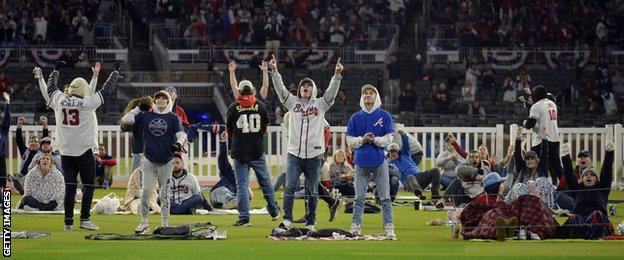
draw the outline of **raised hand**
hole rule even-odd
[[[2,94],[4,99],[6,103],[6,104],[10,104],[10,97],[8,93],[7,92],[3,92],[3,94]]]
[[[219,136],[220,138],[220,140],[227,140],[228,136],[227,131],[222,131],[224,132],[221,132]]]
[[[45,116],[40,116],[40,124],[43,126],[47,126],[48,124],[48,118]]]
[[[42,72],[41,68],[37,67],[36,66],[33,70],[33,72],[35,79],[39,79],[43,78]]]
[[[91,67],[92,73],[93,71],[93,75],[99,75],[99,73],[101,69],[101,63],[98,61],[97,61],[94,66],[95,67]]]
[[[66,62],[64,61],[59,60],[55,62],[54,68],[53,70],[57,71],[63,68],[64,66],[65,68]]]
[[[277,70],[277,59],[275,54],[272,54],[272,58],[268,63],[269,68],[272,70]]]
[[[339,57],[336,64],[335,71],[335,75],[341,74],[344,69],[344,67],[341,63],[341,58]]]
[[[20,115],[17,119],[17,124],[18,126],[22,126],[26,121],[25,117],[21,116]]]
[[[605,150],[610,152],[613,151],[614,151],[615,143],[612,141],[608,141],[606,144]]]
[[[237,67],[237,65],[235,61],[233,60],[231,60],[228,64],[228,70],[231,72],[235,71]]]
[[[269,70],[268,69],[268,62],[267,62],[263,60],[262,61],[260,66],[259,64],[259,69],[264,72],[265,71]]]

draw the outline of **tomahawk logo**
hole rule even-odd
[[[384,125],[383,118],[379,118],[373,125],[374,126],[384,127]]]

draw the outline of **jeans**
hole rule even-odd
[[[394,176],[393,176],[389,178],[389,192],[391,200],[393,203],[395,201],[399,188],[400,184],[400,180],[398,177]],[[376,188],[375,190],[375,196],[379,201],[379,196]]]
[[[321,156],[313,158],[305,159],[297,157],[289,153],[287,159],[286,184],[283,201],[284,211],[284,220],[293,221],[293,214],[294,194],[299,186],[299,177],[303,171],[305,178],[305,194],[309,196],[307,200],[307,214],[306,219],[307,225],[314,225],[316,217],[316,209],[318,201],[318,184],[320,169],[322,162]]]
[[[142,161],[143,154],[138,154],[132,153],[132,169],[130,173],[135,172],[133,171],[141,165],[141,159]]]
[[[554,197],[555,202],[560,208],[571,211],[574,209],[575,203],[574,199],[567,193],[565,192],[560,191],[556,191]]]
[[[142,182],[142,190],[141,203],[139,207],[139,212],[141,216],[141,223],[148,223],[148,218],[150,206],[150,196],[145,196],[145,194],[151,194],[155,181],[157,181],[159,189],[158,195],[161,203],[161,214],[162,226],[168,226],[168,222],[170,213],[170,192],[169,183],[173,168],[172,164],[172,160],[165,164],[153,163],[144,157],[142,160],[143,175]]]
[[[457,178],[456,176],[450,176],[442,174],[440,177],[440,183],[442,187],[442,189],[446,190],[453,180]]]
[[[393,223],[392,204],[390,197],[389,176],[387,161],[384,160],[380,166],[372,168],[361,167],[357,165],[355,167],[355,177],[354,181],[355,185],[355,198],[353,208],[353,216],[352,223],[360,225],[363,213],[364,213],[364,205],[369,181],[371,177],[375,179],[376,187],[381,202],[382,208],[383,221],[384,225]]]
[[[210,210],[211,208],[207,203],[205,198],[202,193],[197,193],[199,194],[195,194],[188,199],[179,204],[175,203],[171,198],[170,207],[170,214],[191,214],[191,209],[195,208],[200,208],[200,207],[205,209]]]
[[[274,191],[276,191],[280,189],[280,187],[285,186],[286,180],[286,173],[284,172],[277,176],[277,177],[274,182],[273,187],[274,187]]]
[[[277,215],[279,212],[270,178],[266,165],[265,154],[253,161],[245,162],[241,162],[235,159],[234,160],[234,166],[237,190],[238,207],[239,215],[239,220],[244,221],[248,221],[250,217],[249,210],[249,196],[248,192],[249,180],[249,169],[253,168],[256,174],[257,180],[262,190],[265,199],[267,203],[267,209],[271,216]]]
[[[235,194],[226,187],[222,186],[215,189],[213,189],[210,193],[210,203],[215,207],[222,207],[223,204],[229,201],[234,198],[236,198],[236,194]]]

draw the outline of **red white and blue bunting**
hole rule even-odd
[[[488,60],[491,64],[493,69],[500,70],[512,70],[520,68],[524,64],[526,60],[528,55],[528,51],[522,50],[491,50],[483,49],[482,52],[483,59],[487,62]]]
[[[222,50],[224,55],[227,60],[233,60],[237,63],[237,67],[244,69],[249,68],[249,63],[253,60],[255,56],[260,55],[262,58],[264,55],[264,50],[243,50],[231,49]]]
[[[33,61],[37,66],[42,67],[53,67],[54,63],[63,55],[63,49],[31,49],[30,51]]]
[[[552,69],[557,68],[560,60],[563,59],[565,60],[576,59],[578,66],[583,67],[588,63],[591,54],[589,50],[566,50],[562,51],[542,51],[548,66]]]
[[[288,50],[287,53],[294,63],[297,55],[307,55],[304,63],[307,69],[320,69],[326,67],[331,61],[334,55],[334,50],[309,50],[311,51],[303,50],[299,52],[295,50]]]

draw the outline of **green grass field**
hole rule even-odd
[[[475,242],[450,239],[450,227],[430,227],[425,223],[435,218],[445,219],[446,213],[416,211],[410,206],[394,206],[394,217],[398,241],[275,241],[265,238],[272,228],[278,225],[278,221],[272,222],[268,215],[251,216],[252,227],[231,227],[237,217],[232,215],[224,216],[172,216],[170,222],[176,224],[211,221],[216,224],[219,230],[227,230],[227,239],[222,241],[95,241],[85,240],[84,236],[92,232],[76,229],[71,232],[63,232],[63,215],[12,215],[11,231],[50,231],[52,235],[44,238],[33,240],[12,240],[12,258],[21,259],[142,259],[203,258],[232,259],[333,259],[337,258],[378,259],[396,259],[400,258],[419,259],[429,257],[446,259],[465,258],[492,258],[496,259],[509,258],[523,259],[534,258],[602,258],[621,259],[624,254],[624,241],[582,241],[578,240],[562,241],[533,241]],[[101,232],[131,234],[139,221],[139,217],[135,215],[93,215],[92,220],[101,227]],[[327,222],[328,212],[326,204],[319,202],[317,229],[328,228],[340,228],[348,230],[350,226],[351,214],[344,214],[343,207],[334,223]],[[382,233],[380,214],[370,215],[366,214],[363,223],[364,233]],[[106,190],[97,189],[95,198],[100,198],[112,191],[123,197],[124,191],[120,189]],[[624,204],[618,204],[618,216],[610,218],[614,224],[622,222],[624,214]],[[260,190],[255,190],[251,206],[260,207],[263,203]],[[303,212],[303,201],[296,200],[295,217],[299,217]],[[154,215],[150,217],[151,231],[160,223],[160,215]],[[611,199],[624,200],[624,191],[611,192]],[[12,198],[13,207],[17,203],[19,196],[15,194]]]

